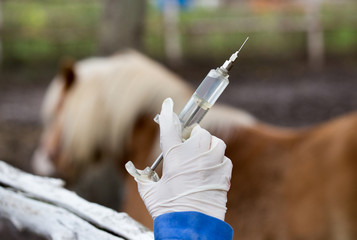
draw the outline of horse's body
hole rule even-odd
[[[277,128],[261,123],[248,114],[228,107],[215,105],[202,124],[213,134],[224,140],[227,145],[226,155],[232,160],[234,166],[232,175],[231,188],[228,194],[226,221],[233,226],[236,239],[357,239],[357,191],[355,187],[357,182],[357,114],[351,114],[309,129],[295,130]],[[192,89],[179,78],[157,64],[137,53],[130,52],[112,58],[87,60],[77,63],[73,71],[69,68],[55,78],[48,92],[44,103],[45,127],[42,144],[38,151],[44,156],[51,156],[56,169],[66,179],[75,181],[86,167],[93,166],[96,159],[104,157],[114,159],[120,170],[126,161],[131,160],[137,167],[142,169],[151,163],[159,152],[158,143],[158,128],[152,119],[160,110],[162,101],[167,97],[172,97],[176,105],[176,111],[182,108],[192,93]],[[125,193],[123,209],[133,217],[149,227],[152,221],[138,195],[135,181],[127,173],[125,181]]]

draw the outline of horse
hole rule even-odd
[[[227,144],[226,155],[233,163],[231,186],[228,196],[226,220],[235,230],[235,239],[357,239],[357,191],[355,187],[357,182],[357,113],[348,114],[318,125],[298,129],[277,127],[261,122],[247,112],[223,105],[217,104],[210,110],[201,125]],[[181,109],[193,93],[193,89],[183,80],[158,63],[135,51],[126,51],[119,54],[104,58],[92,58],[73,63],[67,63],[52,81],[47,91],[43,104],[43,114],[44,128],[41,141],[34,157],[33,166],[38,173],[49,174],[56,172],[68,182],[75,182],[89,169],[96,169],[100,162],[111,162],[125,178],[121,179],[125,193],[121,209],[146,226],[152,227],[152,220],[140,198],[135,181],[123,171],[125,163],[130,160],[141,170],[150,164],[160,152],[159,145],[158,127],[153,121],[154,116],[160,111],[162,101],[169,96],[174,99],[176,112]]]

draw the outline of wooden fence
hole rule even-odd
[[[323,66],[325,57],[324,31],[336,29],[340,28],[342,23],[337,20],[323,25],[321,17],[322,7],[328,5],[337,7],[342,5],[351,3],[351,1],[315,0],[307,0],[303,1],[290,1],[286,4],[282,4],[280,11],[287,9],[300,9],[305,13],[300,16],[286,15],[276,18],[275,22],[266,23],[263,17],[253,16],[218,19],[200,19],[195,21],[180,33],[180,28],[178,25],[179,19],[172,20],[173,17],[178,17],[178,14],[171,14],[171,20],[164,21],[167,33],[165,34],[166,40],[166,54],[168,59],[174,63],[182,59],[178,59],[184,54],[178,51],[182,49],[180,41],[177,37],[182,34],[193,35],[201,35],[239,33],[245,34],[249,33],[272,32],[302,32],[306,33],[306,51],[310,67],[317,70]],[[356,14],[349,17],[349,25],[357,30],[357,16]],[[170,8],[166,8],[168,13],[164,14],[164,18],[168,19],[169,11],[174,13],[179,10],[172,10],[174,5],[171,4]],[[238,8],[248,8],[249,6],[240,3],[232,6]]]
[[[224,1],[233,5],[218,6],[217,11],[223,11],[219,9],[245,9],[245,15],[227,16],[203,18],[194,18],[183,26],[179,7],[172,2],[165,7],[161,15],[162,29],[155,25],[155,30],[163,37],[163,50],[168,60],[174,63],[183,61],[185,48],[181,38],[185,35],[189,42],[185,44],[190,46],[196,37],[202,38],[215,34],[238,33],[245,35],[257,33],[279,33],[283,32],[298,33],[304,33],[306,37],[306,54],[311,67],[318,68],[323,65],[326,53],[324,32],[347,26],[346,21],[342,21],[338,18],[326,23],[322,21],[322,9],[327,6],[339,8],[354,2],[350,0],[320,0],[290,1],[282,7],[278,4],[276,11],[284,13],[286,9],[296,9],[303,13],[298,15],[278,14],[274,21],[268,22],[260,15],[254,13],[256,5],[248,3],[258,1],[258,0],[242,2]],[[41,48],[38,52],[36,48],[42,46],[45,52],[50,47],[56,56],[76,53],[73,57],[83,57],[95,54],[96,50],[100,17],[100,4],[92,0],[92,12],[86,16],[82,10],[77,15],[84,15],[80,18],[66,19],[67,14],[76,15],[76,12],[63,14],[58,13],[63,11],[58,3],[45,2],[49,5],[44,10],[51,10],[51,20],[57,24],[47,26],[39,30],[27,29],[18,29],[14,27],[3,26],[1,0],[0,1],[0,64],[5,49],[1,47],[4,40],[13,47],[20,48],[19,53],[22,46],[16,46],[20,42],[25,42],[26,47],[33,48],[30,52],[31,57],[41,56]],[[351,14],[348,18],[347,24],[349,28],[357,29],[357,14]],[[34,44],[29,40],[41,36],[43,43]],[[59,18],[64,19],[67,25],[58,25]],[[11,0],[12,3],[17,1],[21,4],[21,0]],[[52,13],[56,13],[57,18],[53,18]],[[78,5],[76,9],[82,9]],[[7,0],[6,4],[11,2]],[[270,11],[266,4],[264,5]],[[72,21],[72,25],[68,23]]]

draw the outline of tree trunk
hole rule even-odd
[[[106,55],[114,53],[116,51],[127,48],[131,48],[142,49],[142,44],[143,32],[147,0],[105,0],[99,39],[100,42],[99,49],[100,54]]]

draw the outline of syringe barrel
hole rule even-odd
[[[196,123],[200,122],[204,116],[213,105],[222,93],[229,83],[228,77],[228,73],[219,68],[211,70],[196,90],[179,115],[180,120],[183,128],[189,127]]]
[[[192,96],[179,115],[179,118],[182,125],[182,136],[185,140],[189,136],[190,128],[193,124],[200,123],[200,122],[208,111],[214,104],[218,98],[222,93],[229,83],[227,72],[219,68],[211,70],[196,90]],[[159,157],[155,161],[152,165],[150,169],[153,170],[159,165],[163,158],[162,152]]]

